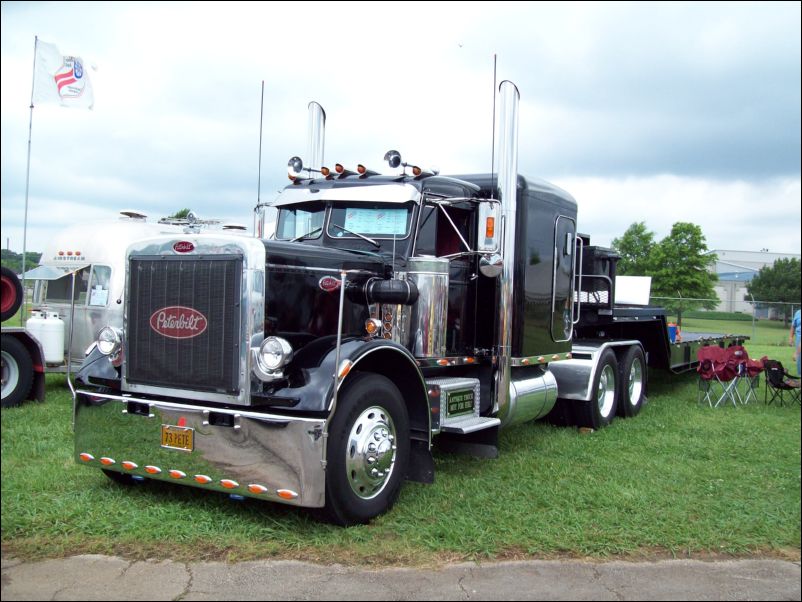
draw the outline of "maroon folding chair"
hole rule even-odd
[[[738,401],[742,401],[737,386],[743,348],[739,346],[725,349],[717,346],[704,346],[697,351],[697,358],[699,362],[697,369],[699,375],[698,388],[698,402],[707,401],[710,407],[717,407],[723,402],[730,400],[736,407]]]

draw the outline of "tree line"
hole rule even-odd
[[[692,223],[678,222],[673,225],[670,234],[657,243],[654,234],[647,228],[645,222],[636,222],[629,227],[621,238],[612,239],[612,247],[620,256],[617,266],[617,275],[652,276],[652,297],[666,297],[659,302],[676,315],[681,323],[682,312],[698,309],[714,309],[719,303],[714,287],[719,278],[712,269],[718,258],[716,254],[709,252],[705,238],[700,227]],[[799,260],[795,258],[778,260],[769,266],[764,266],[747,285],[747,293],[756,300],[799,304],[802,297],[802,274]],[[784,305],[786,314],[790,313],[792,307]]]
[[[0,259],[3,267],[7,267],[17,274],[20,274],[22,270],[22,254],[6,249],[2,249],[0,252]],[[26,252],[26,260],[25,264],[26,270],[30,270],[38,265],[41,258],[42,253],[32,252]]]

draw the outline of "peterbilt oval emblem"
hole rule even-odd
[[[320,279],[318,284],[320,289],[326,292],[332,292],[339,289],[341,283],[337,278],[330,276],[325,276]]]
[[[179,339],[191,338],[200,335],[206,330],[208,322],[206,317],[200,312],[192,308],[181,306],[169,306],[157,310],[150,316],[150,326],[157,333],[168,338]]]
[[[187,253],[193,251],[195,248],[193,243],[188,241],[179,241],[174,244],[173,247],[174,250],[179,253]]]

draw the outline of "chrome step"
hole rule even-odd
[[[461,434],[467,434],[495,427],[501,424],[500,419],[492,417],[475,417],[471,416],[464,419],[451,421],[446,425],[445,423],[441,428],[441,432],[445,432]]]

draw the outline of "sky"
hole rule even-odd
[[[382,173],[397,173],[381,161],[387,149],[399,150],[404,160],[448,174],[490,172],[493,153],[494,59],[497,81],[512,80],[520,90],[519,173],[549,181],[573,194],[579,204],[578,230],[605,247],[635,222],[644,222],[659,242],[677,221],[700,225],[709,249],[801,253],[800,50],[800,2],[642,3],[367,2],[161,3],[3,2],[0,76],[2,247],[22,252],[29,123],[31,132],[27,251],[42,251],[48,239],[68,224],[115,218],[121,209],[137,209],[157,219],[189,207],[200,217],[250,225],[257,198],[269,203],[287,183],[287,159],[306,153],[308,102],[320,102],[327,114],[324,162],[354,168],[358,162]],[[38,102],[30,112],[35,37],[87,63],[96,101],[92,110]],[[262,80],[265,88],[260,190],[259,161]]]

